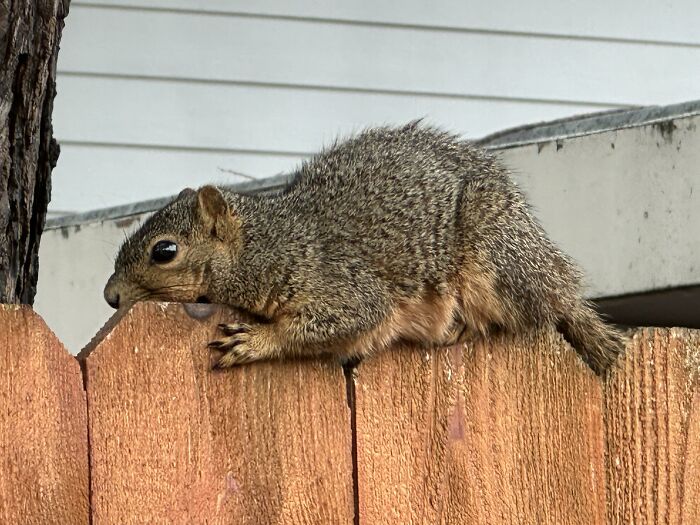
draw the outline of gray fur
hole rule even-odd
[[[615,329],[604,324],[580,295],[580,273],[571,261],[550,242],[507,172],[495,157],[450,134],[414,122],[399,128],[375,128],[328,148],[302,165],[293,184],[283,194],[272,196],[246,196],[220,190],[241,225],[240,245],[227,256],[212,256],[203,269],[211,300],[258,312],[261,298],[275,297],[283,304],[298,303],[297,340],[319,345],[352,337],[381,323],[401,300],[416,298],[429,291],[448,293],[457,272],[467,264],[495,276],[496,293],[509,317],[492,328],[515,332],[535,327],[557,326],[593,369],[603,373],[623,347],[623,339]],[[136,280],[146,244],[157,235],[173,232],[193,245],[206,239],[196,228],[197,194],[185,191],[178,199],[149,219],[122,248],[116,264],[117,272]]]

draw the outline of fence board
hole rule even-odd
[[[665,524],[698,523],[700,519],[698,504],[700,498],[700,408],[698,404],[700,397],[700,332],[684,329],[645,329],[637,332],[624,359],[606,382],[606,426],[609,523],[646,523]]]
[[[88,524],[88,462],[85,394],[78,364],[39,317],[28,307],[0,305],[0,423],[0,524]]]
[[[700,331],[681,329],[645,329],[637,331],[626,354],[603,382],[593,375],[556,333],[541,332],[436,350],[402,348],[378,354],[358,365],[347,393],[341,367],[331,359],[261,363],[213,373],[205,343],[214,336],[217,323],[233,318],[233,311],[216,306],[145,303],[115,316],[83,353],[87,396],[77,364],[37,315],[26,307],[0,306],[0,475],[0,523],[88,524],[88,511],[94,523],[195,523],[278,524],[353,523],[355,503],[360,511],[355,523],[536,524],[697,523],[700,516]],[[88,488],[88,435],[91,482]]]
[[[605,520],[605,493],[601,383],[557,336],[542,332],[517,340],[497,338],[470,349],[466,346],[436,351],[408,351],[380,354],[360,365],[355,378],[357,459],[361,523],[464,524],[472,523],[509,524],[599,524]]]
[[[217,323],[231,318],[231,311],[208,305],[172,305],[145,303],[114,319],[82,355],[86,365],[91,449],[91,502],[95,523],[195,523],[278,524],[352,523],[353,511],[350,416],[341,367],[329,361],[297,361],[285,363],[260,363],[221,372],[212,372],[206,342],[214,336]]]

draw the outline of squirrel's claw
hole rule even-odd
[[[219,369],[227,368],[238,365],[246,364],[254,361],[257,359],[249,354],[242,353],[240,349],[237,347],[228,351],[221,356],[213,367]]]
[[[231,324],[221,324],[217,327],[224,333],[225,337],[208,343],[208,347],[219,350],[224,352],[213,367],[218,368],[224,368],[247,363],[256,360],[255,355],[249,345],[251,326],[243,323],[235,323]]]
[[[242,323],[238,323],[228,324],[223,323],[218,325],[218,328],[227,336],[235,335],[241,333],[247,332],[250,330],[250,326],[246,324]]]
[[[228,350],[248,342],[250,337],[251,326],[243,323],[235,323],[231,324],[221,324],[217,326],[223,333],[226,337],[212,341],[208,345],[209,347],[224,350]]]

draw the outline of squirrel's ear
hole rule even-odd
[[[196,193],[193,189],[189,187],[184,189],[177,195],[176,200],[178,200],[184,197],[188,196],[193,195]]]
[[[231,213],[230,208],[220,190],[213,186],[208,185],[199,189],[197,193],[198,197],[198,208],[200,217],[205,227],[210,231],[212,235],[222,240],[232,240],[236,235],[239,229],[237,223]]]

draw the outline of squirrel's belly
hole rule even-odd
[[[410,300],[403,300],[397,303],[385,320],[373,329],[360,335],[352,344],[353,349],[348,351],[349,354],[360,355],[374,351],[382,350],[398,340],[406,340],[429,344],[443,344],[449,340],[456,320],[459,319],[458,300],[454,294],[439,295],[433,291],[421,297]]]
[[[444,341],[452,326],[458,313],[458,302],[454,294],[440,295],[434,292],[430,292],[418,300],[400,302],[388,320],[388,322],[397,333],[399,338],[428,343],[440,343]]]

